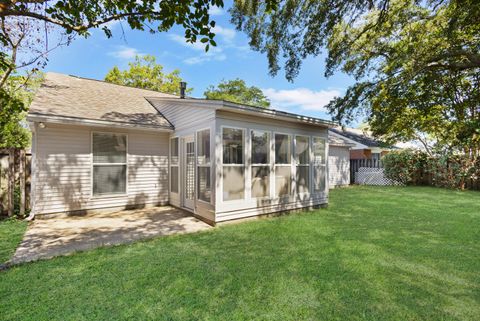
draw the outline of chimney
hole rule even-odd
[[[187,83],[185,82],[180,82],[180,97],[181,99],[185,99],[185,90],[186,92]]]

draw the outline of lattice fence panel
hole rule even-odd
[[[360,167],[356,173],[355,171],[355,183],[363,185],[376,185],[380,186],[397,185],[402,185],[401,183],[390,179],[385,177],[383,168]]]

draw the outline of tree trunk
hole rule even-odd
[[[14,157],[15,153],[13,148],[9,148],[9,159],[8,180],[8,217],[12,217],[14,213],[14,184],[15,180],[14,161]]]

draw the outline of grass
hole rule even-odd
[[[254,319],[269,320],[479,320],[480,311],[480,192],[461,192],[419,187],[399,188],[355,187],[331,191],[330,208],[312,212],[225,226],[206,232],[155,239],[130,245],[99,249],[59,258],[14,267],[0,274],[0,318],[11,320],[84,320],[101,319],[130,320],[250,320]]]
[[[23,221],[11,219],[0,219],[0,264],[1,264],[9,260],[13,254],[16,248],[20,242],[25,231],[27,226],[27,223]]]

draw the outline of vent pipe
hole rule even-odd
[[[180,82],[180,97],[181,99],[185,99],[185,95],[187,84],[186,82]]]

